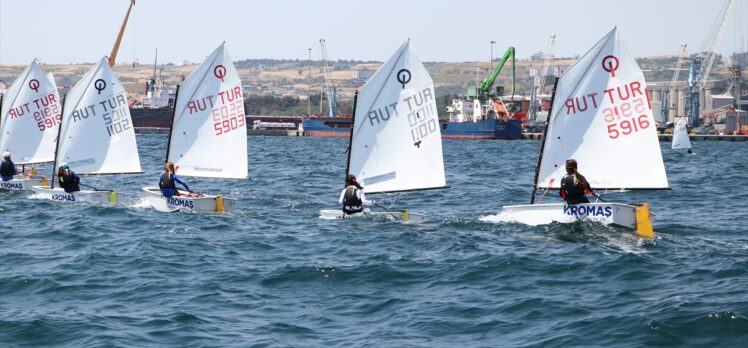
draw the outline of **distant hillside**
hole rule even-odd
[[[263,59],[249,59],[235,62],[244,86],[246,96],[262,96],[262,106],[247,112],[269,114],[306,114],[306,104],[307,94],[313,94],[312,112],[319,112],[319,95],[323,89],[322,61]],[[474,87],[490,73],[490,67],[497,63],[481,62],[425,62],[426,67],[432,76],[438,96],[463,95],[469,87]],[[364,84],[382,63],[373,61],[338,60],[330,62],[332,78],[337,88],[341,112],[347,112],[355,89]],[[114,67],[115,71],[131,96],[138,98],[142,95],[145,82],[154,76],[153,66],[138,64],[121,64]],[[672,56],[646,57],[637,59],[649,84],[655,86],[668,84],[672,78],[676,58]],[[529,94],[534,77],[543,65],[541,60],[517,60],[516,65],[516,94],[523,95]],[[93,64],[70,64],[66,65],[49,65],[45,68],[54,73],[57,83],[63,91],[70,88]],[[176,84],[196,69],[196,64],[183,65],[165,64],[156,68],[156,76],[171,84]],[[25,67],[20,65],[0,66],[0,79],[10,84]],[[730,75],[721,56],[717,58],[709,80],[724,79]],[[550,66],[558,73],[575,63],[573,58],[553,59]],[[503,85],[509,93],[510,67],[506,66],[496,80],[496,85]],[[734,61],[748,67],[748,54],[735,55]],[[688,62],[684,62],[679,81],[683,83],[687,78]]]

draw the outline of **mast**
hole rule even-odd
[[[62,140],[61,133],[63,122],[65,104],[67,94],[63,97],[61,109],[60,122],[58,128],[58,134],[57,141],[55,149],[55,154],[52,167],[52,175],[50,179],[50,188],[53,189],[54,187],[54,178],[56,177],[57,163],[58,155],[60,144]]]
[[[174,120],[176,115],[176,110],[178,97],[180,86],[181,85],[177,85],[175,96],[173,110],[173,114],[170,123],[168,138],[167,143],[167,148],[166,153],[165,162],[168,162],[169,154],[171,143],[171,139],[172,137]]]
[[[154,83],[155,83],[157,76],[157,65],[158,53],[158,49],[156,49],[155,52],[155,56],[153,70],[153,75]]]
[[[2,108],[4,96],[4,94],[0,94],[0,127],[2,124],[2,119],[4,116],[4,114],[2,112]],[[2,129],[1,127],[0,129]],[[0,150],[2,150],[1,148]]]
[[[352,120],[350,133],[349,140],[349,144],[347,150],[348,153],[347,160],[345,175],[347,177],[349,173],[352,145],[352,139],[354,131],[355,123],[356,108],[357,104],[358,90],[356,90],[354,94],[354,102]]]
[[[534,204],[535,196],[537,189],[537,183],[539,175],[541,163],[543,157],[543,153],[547,140],[548,129],[550,128],[550,123],[552,115],[553,105],[555,100],[556,90],[559,79],[559,77],[555,77],[552,92],[551,103],[550,105],[546,122],[546,126],[544,130],[542,143],[540,148],[539,155],[535,171],[533,187],[530,204]]]

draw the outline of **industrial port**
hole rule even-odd
[[[551,90],[554,79],[575,62],[577,57],[560,57],[555,54],[556,42],[567,39],[550,34],[545,51],[515,56],[514,47],[508,47],[504,55],[493,54],[502,50],[490,41],[491,55],[484,61],[462,62],[429,62],[425,64],[434,81],[439,115],[444,138],[469,139],[533,139],[542,137],[542,132],[551,103]],[[348,136],[354,94],[381,66],[382,62],[338,59],[328,56],[328,46],[335,44],[322,39],[308,50],[308,59],[247,59],[234,61],[242,81],[249,134],[256,135],[275,135]],[[672,132],[673,121],[681,117],[688,118],[690,134],[697,140],[702,136],[728,136],[732,140],[748,134],[748,84],[743,77],[748,61],[748,52],[736,52],[731,57],[718,54],[728,20],[733,14],[735,0],[730,0],[725,3],[704,40],[706,49],[702,51],[689,47],[687,43],[673,45],[673,55],[636,58],[646,77],[649,101],[663,139]],[[142,132],[160,132],[159,128],[169,128],[176,86],[197,66],[194,62],[158,63],[158,49],[153,54],[153,63],[114,61],[128,20],[126,16],[109,59],[127,92],[134,125]],[[45,69],[54,74],[62,96],[94,63],[65,64],[45,64]],[[0,71],[0,94],[22,72],[26,65],[3,65]]]

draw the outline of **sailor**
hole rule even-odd
[[[567,174],[561,179],[560,195],[569,205],[573,205],[583,203],[590,203],[585,194],[590,194],[594,195],[594,193],[585,177],[577,171],[577,163],[574,159],[570,159],[565,162],[565,167]]]
[[[348,174],[345,180],[345,189],[340,193],[339,204],[341,204],[344,215],[347,215],[364,212],[363,205],[373,205],[377,202],[367,200],[363,191],[363,187],[358,182],[355,176],[351,174]]]
[[[62,162],[58,168],[58,172],[57,173],[59,185],[67,193],[71,193],[75,192],[80,191],[80,178],[76,173],[71,170],[67,162]]]
[[[13,179],[13,176],[18,174],[17,168],[11,159],[11,153],[7,151],[3,155],[3,160],[0,166],[0,176],[2,177],[2,181],[9,181]]]
[[[180,184],[188,191],[192,192],[187,184],[178,177],[175,173],[175,168],[173,162],[166,162],[164,166],[164,171],[160,174],[159,183],[159,187],[164,197],[169,198],[176,195],[176,196],[180,195],[176,187],[176,183]]]

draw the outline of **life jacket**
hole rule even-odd
[[[346,191],[344,195],[343,204],[346,206],[353,207],[357,207],[362,205],[362,201],[358,196],[357,194],[358,190],[355,186],[349,186],[346,190]]]
[[[176,185],[174,180],[173,179],[173,174],[169,173],[164,173],[161,175],[161,179],[159,182],[159,188],[163,190],[164,189],[176,189]]]
[[[79,184],[73,175],[71,171],[66,170],[66,174],[58,177],[59,182],[60,186],[64,189],[65,192],[69,193],[76,192],[80,191],[80,187]]]
[[[7,160],[3,160],[1,164],[0,165],[0,176],[9,177],[7,176],[12,176],[15,174],[13,168],[13,164],[11,161]]]
[[[561,196],[565,199],[568,204],[572,205],[582,203],[590,203],[586,196],[587,191],[583,184],[583,180],[580,180],[572,174],[572,175],[567,174],[562,178],[561,183],[561,188],[560,192]]]

